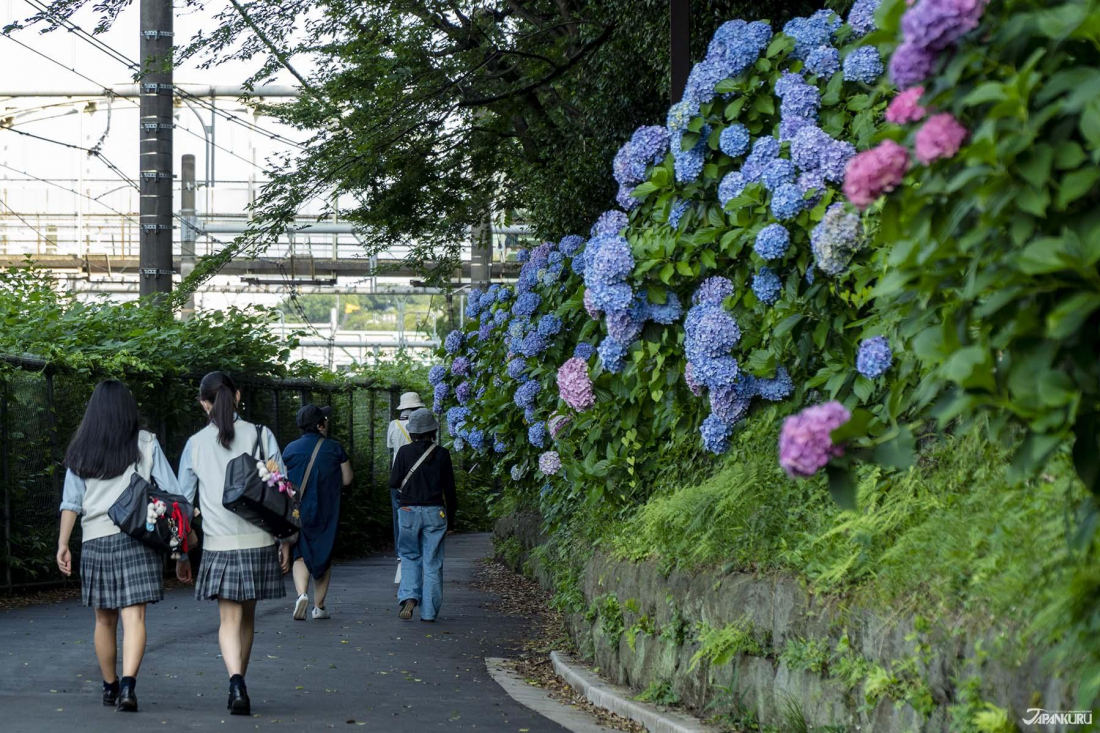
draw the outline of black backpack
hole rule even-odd
[[[222,505],[246,521],[281,539],[294,535],[300,528],[298,504],[292,497],[275,486],[270,486],[260,478],[257,462],[267,460],[262,442],[263,426],[255,425],[257,432],[256,442],[251,452],[242,454],[229,462],[226,471]]]

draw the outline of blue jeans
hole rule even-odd
[[[391,489],[391,502],[392,518],[394,541],[395,554],[399,554],[399,540],[400,528],[398,514],[400,507],[400,491],[395,489]]]
[[[408,506],[399,510],[400,535],[399,540],[399,553],[401,561],[401,580],[398,591],[398,601],[415,600],[419,605],[421,619],[430,620],[436,618],[442,602],[442,568],[444,560],[444,539],[447,529],[447,520],[443,506]]]

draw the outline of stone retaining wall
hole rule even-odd
[[[1071,685],[1042,672],[1039,650],[1011,650],[1006,633],[971,633],[962,625],[939,620],[935,625],[906,613],[889,613],[823,600],[808,593],[797,581],[783,576],[762,578],[740,573],[695,575],[677,571],[664,576],[653,563],[619,562],[596,553],[583,570],[583,591],[589,611],[569,614],[567,624],[576,646],[607,678],[640,691],[655,685],[669,686],[689,710],[702,717],[725,716],[731,721],[753,715],[760,724],[784,731],[798,727],[799,716],[813,729],[864,733],[955,732],[950,707],[968,704],[979,707],[989,703],[1007,712],[1008,721],[1022,731],[1041,730],[1021,723],[1027,708],[1072,709]],[[507,560],[551,588],[551,577],[530,552],[546,541],[537,514],[502,517],[495,528],[498,539],[512,543]],[[699,629],[729,629],[728,662],[697,661]],[[818,660],[828,658],[820,672],[806,670],[797,650],[815,647]],[[1070,730],[1054,726],[1042,730]]]

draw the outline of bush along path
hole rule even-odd
[[[1039,563],[1043,584],[1031,600],[1048,612],[1016,621],[1056,650],[1053,664],[1076,680],[1076,706],[1091,707],[1100,692],[1100,621],[1096,493],[1100,490],[1099,262],[1100,114],[1095,76],[1100,11],[1091,2],[1023,0],[856,0],[844,19],[828,9],[772,29],[768,23],[732,20],[718,30],[663,124],[640,127],[609,164],[620,189],[616,208],[602,215],[586,235],[570,234],[527,251],[516,287],[495,286],[469,297],[467,328],[450,333],[429,379],[457,450],[493,455],[515,505],[536,508],[551,528],[562,528],[587,513],[626,516],[672,473],[684,487],[722,467],[712,457],[750,446],[807,486],[792,490],[829,523],[837,508],[814,502],[825,488],[843,510],[880,508],[879,496],[898,484],[918,485],[934,446],[981,430],[998,456],[994,466],[1015,500],[1055,470],[1062,503],[1042,489],[1033,500],[1068,520],[1050,533],[1064,562],[1057,571]],[[937,509],[949,521],[956,500],[946,494]]]

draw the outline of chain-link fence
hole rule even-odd
[[[28,358],[0,356],[5,366],[0,372],[0,591],[55,584],[62,580],[54,562],[64,473],[62,462],[65,447],[80,421],[95,382],[87,373],[54,370],[48,363]],[[343,382],[336,386],[305,380],[268,380],[234,376],[242,393],[241,418],[270,427],[282,447],[301,435],[294,418],[300,406],[310,403],[333,406],[332,437],[340,441],[351,459],[357,480],[343,495],[337,553],[344,556],[361,554],[371,547],[383,545],[391,535],[388,483],[390,460],[384,436],[401,388],[365,382]],[[151,379],[146,375],[127,381],[140,405],[146,428],[155,432],[174,469],[188,438],[205,424],[206,418],[197,401],[198,378]],[[70,546],[78,564],[79,522]]]

